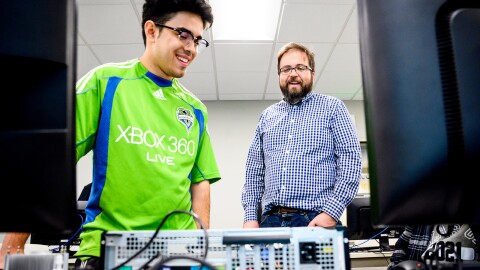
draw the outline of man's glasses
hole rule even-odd
[[[163,27],[169,29],[178,33],[178,38],[183,41],[184,41],[186,46],[190,45],[192,41],[195,45],[197,51],[201,51],[207,47],[209,46],[209,42],[206,40],[200,37],[195,38],[192,32],[186,29],[182,28],[176,28],[168,26],[163,24],[155,23],[155,25],[159,27]]]
[[[286,75],[290,74],[292,70],[295,70],[297,74],[299,74],[303,73],[307,71],[313,71],[313,69],[308,66],[300,64],[294,67],[288,66],[283,67],[279,69],[279,74],[282,74]]]

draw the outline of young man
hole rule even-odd
[[[205,0],[146,0],[143,7],[142,32],[146,49],[140,58],[120,63],[106,64],[93,69],[77,82],[76,109],[76,144],[77,160],[92,150],[94,151],[92,189],[86,209],[86,217],[80,237],[81,243],[77,254],[77,267],[104,268],[99,264],[101,235],[104,231],[121,230],[155,230],[166,215],[175,210],[194,211],[208,229],[210,218],[210,184],[221,179],[207,129],[208,117],[206,106],[176,80],[185,75],[186,70],[201,49],[208,46],[208,42],[202,38],[202,32],[213,24],[213,17],[209,3]],[[199,224],[191,215],[175,214],[166,220],[162,229],[197,229]],[[3,246],[23,247],[29,233],[9,234]],[[2,261],[6,250],[2,248]]]
[[[248,152],[246,167],[246,180],[243,188],[242,203],[245,211],[244,228],[314,226],[331,227],[337,224],[344,210],[357,194],[361,171],[361,150],[356,131],[347,109],[341,100],[312,92],[315,65],[313,52],[301,44],[289,43],[280,49],[277,63],[280,88],[284,96],[283,100],[267,108],[260,117],[253,140]],[[262,214],[260,225],[257,216],[257,210],[261,202]]]

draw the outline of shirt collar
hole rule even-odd
[[[156,83],[158,86],[163,87],[168,87],[172,86],[172,81],[168,80],[154,74],[149,71],[147,71],[146,76]]]
[[[311,99],[312,99],[314,94],[315,93],[311,92],[309,93],[301,99],[301,100],[294,104],[290,104],[283,99],[282,98],[282,102],[286,104],[288,107],[288,105],[293,106],[299,106],[303,103],[307,102]]]

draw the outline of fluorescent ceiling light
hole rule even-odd
[[[212,26],[213,40],[274,40],[282,2],[281,0],[209,0],[212,6],[214,18],[214,22]]]

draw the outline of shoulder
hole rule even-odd
[[[82,77],[90,76],[88,75],[95,74],[103,76],[118,76],[129,72],[139,67],[143,67],[138,59],[127,60],[129,61],[109,63],[103,64],[92,69],[85,75]],[[142,70],[142,74],[143,74],[147,71]]]
[[[311,96],[312,101],[316,103],[327,104],[325,105],[336,106],[345,106],[344,102],[338,98],[333,96],[321,94],[319,93],[312,93]]]
[[[274,103],[270,105],[266,108],[263,110],[262,114],[264,114],[274,112],[284,111],[288,110],[288,109],[290,105],[286,102],[282,100],[281,101]]]
[[[77,92],[81,92],[85,89],[89,88],[99,80],[103,80],[108,79],[112,77],[125,78],[133,78],[142,76],[146,73],[146,69],[144,67],[138,59],[133,59],[127,61],[121,62],[109,63],[103,64],[92,69],[78,80],[76,84],[77,88]]]
[[[290,105],[284,101],[279,101],[279,102],[272,104],[263,110],[261,114],[260,115],[260,121],[274,117],[274,118],[287,112],[288,112],[288,108]]]
[[[194,108],[199,109],[206,112],[207,108],[205,104],[194,94],[190,91],[176,79],[172,80],[172,85],[178,93],[182,99],[184,99],[187,103],[191,104]]]

